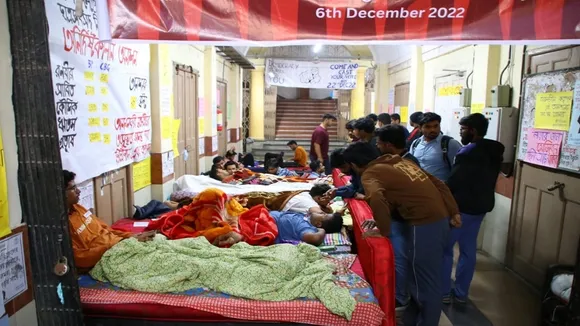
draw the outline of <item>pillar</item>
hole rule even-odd
[[[360,118],[364,116],[365,108],[365,79],[366,67],[359,67],[357,70],[357,82],[356,87],[352,90],[351,101],[350,118],[355,119]]]
[[[256,140],[264,140],[264,97],[265,93],[264,88],[265,84],[264,71],[264,67],[257,67],[251,71],[250,92],[249,132],[250,137]],[[364,93],[364,86],[363,91]]]
[[[477,45],[475,48],[475,63],[473,74],[473,81],[471,85],[472,89],[472,99],[471,103],[472,107],[472,113],[479,112],[485,107],[489,106],[491,103],[491,88],[495,85],[499,85],[499,65],[501,57],[501,46],[497,45]]]
[[[204,50],[204,72],[203,76],[204,90],[204,124],[205,122],[204,135],[199,136],[212,137],[217,135],[217,65],[216,67],[217,54],[214,46],[206,46]]]
[[[413,113],[417,111],[424,111],[423,104],[424,71],[424,64],[422,56],[422,46],[413,46],[411,56],[409,95],[409,106],[408,112],[409,116]]]
[[[380,64],[377,68],[375,74],[375,113],[379,114],[380,113],[388,112],[388,102],[389,86],[390,88],[389,81],[388,64]]]

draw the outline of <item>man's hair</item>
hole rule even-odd
[[[311,197],[322,196],[332,188],[327,184],[315,184],[311,189],[309,193]]]
[[[483,137],[486,135],[488,128],[489,123],[487,119],[483,114],[479,113],[474,113],[464,117],[460,119],[459,124],[476,130],[478,136]]]
[[[76,178],[76,174],[73,172],[67,170],[63,170],[63,177],[64,187],[65,189],[68,188],[69,184]]]
[[[422,118],[423,117],[423,113],[421,112],[414,112],[414,113],[410,115],[410,120],[413,124],[414,123],[418,124]]]
[[[361,130],[367,133],[371,134],[374,132],[375,128],[375,124],[371,119],[367,118],[361,118],[355,122],[355,129]]]
[[[354,130],[354,125],[356,121],[357,120],[351,120],[346,123],[345,128],[348,130]]]
[[[328,119],[330,120],[337,121],[337,119],[335,115],[328,113],[327,113],[323,115],[322,119],[323,121]]]
[[[428,112],[424,114],[423,115],[419,122],[419,125],[422,126],[426,124],[434,121],[441,122],[441,116],[440,116],[437,114],[432,112]]]
[[[217,156],[213,158],[213,164],[216,164],[225,159],[223,158],[225,157],[219,156]]]
[[[375,122],[379,121],[378,120],[378,116],[376,114],[372,113],[368,115],[367,116],[366,118],[373,120]]]
[[[226,158],[232,157],[238,154],[233,150],[228,150],[225,155]]]
[[[337,233],[341,232],[343,225],[343,217],[338,213],[333,213],[331,219],[324,219],[322,223],[321,228],[324,229],[327,234],[330,233]]]
[[[278,169],[280,167],[279,160],[275,158],[271,158],[273,159],[269,159],[266,163],[265,166],[266,169],[274,168]]]
[[[321,162],[318,160],[315,160],[311,161],[311,162],[309,166],[312,171],[315,172],[319,169]]]
[[[363,167],[368,165],[372,161],[376,159],[378,155],[376,148],[369,143],[365,142],[357,142],[349,145],[344,151],[344,160],[348,163],[354,164],[359,167]]]
[[[390,143],[398,149],[404,149],[406,146],[406,139],[404,130],[405,128],[399,125],[387,125],[382,127],[377,130],[376,134],[381,141],[386,143]]]
[[[294,140],[290,140],[287,144],[287,146],[296,145],[297,145],[297,142]]]
[[[233,161],[229,161],[224,164],[224,168],[227,169],[228,166],[233,165],[237,167],[237,163]]]
[[[220,181],[222,180],[218,177],[217,170],[218,172],[218,167],[215,163],[211,168],[208,175],[210,178]]]
[[[401,118],[400,115],[398,113],[394,113],[392,114],[391,115],[391,119],[394,120],[399,120],[400,122]]]
[[[382,123],[383,125],[387,125],[391,124],[392,120],[391,121],[391,116],[387,113],[382,113],[378,115],[378,121]]]
[[[343,148],[339,148],[334,150],[333,150],[330,155],[330,162],[331,168],[336,169],[334,168],[339,168],[344,165],[348,163],[344,160],[344,150]]]

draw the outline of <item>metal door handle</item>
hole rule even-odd
[[[558,182],[554,182],[554,184],[552,186],[548,187],[548,191],[553,191],[557,189],[562,189],[562,191],[565,187],[565,184],[563,183]]]

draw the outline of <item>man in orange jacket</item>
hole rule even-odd
[[[69,221],[69,229],[72,242],[75,264],[80,272],[87,271],[94,267],[106,251],[122,240],[133,237],[141,241],[148,241],[154,238],[155,231],[146,232],[135,235],[125,232],[114,230],[96,216],[89,210],[78,204],[80,197],[80,191],[75,183],[75,173],[65,170],[63,172],[65,190],[68,209]]]

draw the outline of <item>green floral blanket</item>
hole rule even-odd
[[[304,244],[296,246],[286,244],[264,247],[251,246],[245,243],[239,243],[229,248],[219,248],[212,245],[203,237],[174,240],[169,240],[158,234],[152,242],[139,242],[135,239],[124,240],[108,250],[90,273],[94,279],[127,289],[158,293],[181,292],[189,289],[203,287],[235,296],[251,299],[269,301],[284,301],[305,298],[317,299],[333,313],[350,320],[355,307],[355,302],[348,290],[335,285],[333,281],[333,266],[324,260],[317,248]]]

